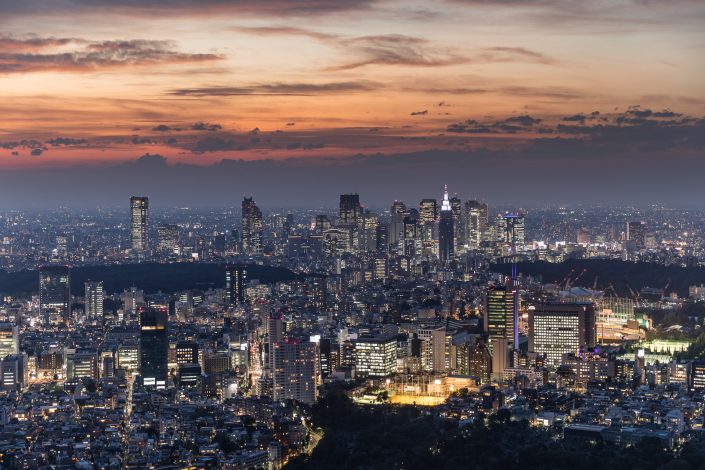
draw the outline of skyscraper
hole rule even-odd
[[[84,298],[85,306],[85,315],[88,320],[103,320],[103,312],[104,296],[103,281],[89,281],[91,280],[85,282],[84,286],[85,290]]]
[[[444,192],[443,201],[441,207],[439,223],[439,260],[442,262],[446,262],[453,259],[455,253],[454,240],[455,236],[454,227],[453,213],[448,196],[447,185]]]
[[[646,231],[646,226],[645,222],[641,221],[630,221],[627,225],[627,240],[631,241],[636,249],[642,249],[645,247]]]
[[[144,387],[166,388],[168,369],[168,311],[164,308],[145,308],[140,310],[140,373]]]
[[[131,235],[132,249],[136,251],[144,251],[148,250],[148,205],[149,207],[148,197],[140,196],[134,196],[130,198],[131,216]]]
[[[480,244],[486,237],[488,225],[488,205],[474,200],[470,200],[465,203],[465,242],[471,247],[478,247]]]
[[[391,208],[391,221],[389,235],[389,243],[390,249],[396,248],[396,246],[404,237],[404,226],[403,221],[407,213],[407,206],[401,201],[394,201],[394,202]]]
[[[529,312],[529,351],[545,356],[548,363],[555,365],[560,365],[562,356],[569,353],[579,355],[581,351],[594,346],[596,339],[596,330],[595,311],[593,305],[586,303],[564,304],[557,303],[537,306],[534,310]]]
[[[355,344],[355,350],[354,355],[355,359],[356,373],[363,377],[384,377],[393,374],[396,370],[396,339],[392,337],[377,336],[379,337],[360,337]]]
[[[450,200],[450,204],[453,220],[454,242],[454,246],[456,250],[462,245],[461,232],[462,226],[461,222],[462,204],[460,198],[455,194]]]
[[[484,315],[484,329],[488,336],[490,343],[495,339],[506,339],[511,347],[516,347],[515,340],[517,334],[517,325],[515,321],[515,296],[512,288],[502,287],[494,287],[487,292],[486,303]]]
[[[40,287],[39,292],[40,314],[46,324],[54,324],[62,322],[68,325],[70,314],[70,271],[68,265],[45,265],[40,267],[39,272],[39,281]]]
[[[252,197],[244,197],[242,204],[242,241],[244,253],[251,256],[262,255],[263,235],[262,214]]]
[[[233,304],[245,303],[245,286],[247,278],[247,268],[243,265],[237,265],[235,266],[226,266],[225,271],[225,281],[226,303]]]
[[[361,207],[358,194],[341,194],[340,196],[338,226],[359,226],[362,220],[362,207]]]
[[[516,249],[522,249],[525,243],[524,218],[524,214],[507,213],[498,217],[498,229],[500,241],[505,243]]]

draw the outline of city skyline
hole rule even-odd
[[[436,187],[445,183],[491,199],[524,197],[537,203],[555,199],[545,188],[550,182],[566,201],[607,202],[628,199],[703,207],[705,193],[694,176],[705,171],[702,155],[705,134],[704,37],[701,26],[705,7],[695,1],[659,2],[529,2],[519,0],[500,5],[482,1],[447,0],[430,3],[363,0],[351,2],[265,0],[260,2],[123,2],[68,0],[59,4],[34,0],[20,4],[0,2],[0,83],[3,87],[4,124],[0,129],[0,194],[5,201],[12,196],[28,205],[93,203],[118,204],[117,189],[178,200],[177,189],[188,183],[193,206],[213,206],[224,199],[259,192],[263,206],[292,192],[295,204],[306,205],[320,197],[313,189],[334,195],[330,181],[374,199],[409,199],[425,195],[408,191],[422,180]],[[584,189],[563,181],[576,177],[601,182]],[[228,182],[228,191],[215,188]]]

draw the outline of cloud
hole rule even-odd
[[[427,115],[428,114],[428,110],[425,110],[421,111],[411,112],[410,115],[413,116]]]
[[[34,156],[38,156],[42,155],[43,151],[44,150],[40,148],[36,148],[31,150],[31,155]]]
[[[474,58],[474,61],[499,62],[510,62],[523,61],[534,62],[548,65],[557,63],[556,60],[541,53],[522,47],[514,47],[498,46],[486,48]]]
[[[19,37],[14,36],[0,35],[0,53],[35,52],[46,48],[55,47],[59,47],[77,43],[81,43],[86,42],[79,39],[69,38],[41,37],[31,34]]]
[[[223,128],[220,124],[204,122],[200,122],[193,124],[192,129],[192,130],[201,131],[211,131],[211,132],[220,130]]]
[[[332,71],[349,70],[370,65],[385,65],[431,67],[446,66],[466,63],[470,60],[449,49],[444,49],[433,46],[426,39],[397,34],[384,35],[366,36],[341,40],[338,44],[346,50],[348,55],[358,56],[357,58],[341,65],[329,67],[328,70]]]
[[[87,140],[82,139],[58,137],[56,138],[47,140],[46,143],[53,146],[74,146],[83,145],[87,144]]]
[[[186,53],[175,50],[175,44],[170,41],[148,40],[115,40],[92,42],[81,40],[32,37],[21,41],[25,48],[0,47],[0,74],[40,72],[44,71],[85,72],[123,67],[176,64],[221,60],[222,56],[214,54]],[[17,39],[5,37],[5,45],[9,46]],[[70,50],[56,49],[60,45],[71,45]]]
[[[159,132],[168,132],[173,130],[173,128],[167,125],[161,124],[152,128],[152,131]]]
[[[258,84],[243,86],[216,86],[172,89],[167,94],[177,96],[206,97],[216,97],[258,95],[310,96],[315,95],[364,92],[377,89],[382,86],[375,82],[362,80],[355,81],[320,83],[284,83]]]
[[[245,146],[241,144],[237,144],[234,140],[229,140],[216,137],[207,137],[196,142],[195,146],[193,148],[193,153],[199,153],[223,151],[240,150],[246,150]]]
[[[308,37],[316,40],[325,42],[332,41],[336,41],[341,38],[339,35],[319,32],[302,28],[287,26],[273,26],[269,27],[237,27],[232,30],[253,35],[270,36],[284,35]]]

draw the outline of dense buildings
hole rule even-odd
[[[262,253],[263,243],[263,227],[262,214],[252,197],[244,197],[242,204],[242,244],[244,253],[250,255],[258,255]]]

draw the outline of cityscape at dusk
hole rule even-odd
[[[0,0],[0,469],[190,469],[261,470],[338,469],[598,469],[645,470],[705,468],[705,5],[700,0],[435,0]]]

